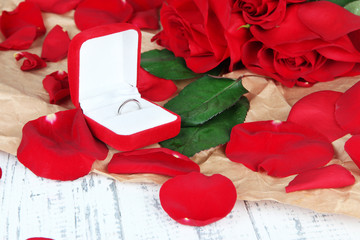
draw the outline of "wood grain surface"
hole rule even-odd
[[[3,171],[3,176],[0,180],[0,239],[18,239],[22,240],[32,237],[46,237],[54,239],[122,239],[131,240],[140,239],[153,240],[170,239],[201,240],[210,239],[218,240],[227,239],[231,240],[240,239],[328,239],[359,239],[360,229],[360,219],[339,215],[324,214],[271,201],[251,202],[238,201],[230,214],[222,220],[203,227],[194,227],[181,225],[174,221],[162,210],[158,196],[160,185],[148,184],[123,183],[94,173],[74,181],[55,181],[41,178],[36,176],[22,165],[14,156],[0,151],[0,166]]]

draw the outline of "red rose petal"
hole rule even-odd
[[[2,169],[0,167],[0,180],[2,176]]]
[[[113,157],[108,165],[108,171],[111,173],[125,174],[138,173],[150,173],[161,174],[169,176],[175,176],[188,173],[195,171],[200,173],[200,169],[198,165],[187,157],[177,152],[164,148],[155,148],[151,149],[144,149],[127,152],[116,153]]]
[[[40,9],[34,4],[29,2],[21,2],[16,9],[11,12],[3,11],[1,18],[1,30],[5,37],[8,38],[14,34],[22,28],[27,27],[35,27],[37,31],[36,36],[42,36],[46,31],[41,13]]]
[[[41,56],[44,60],[52,62],[56,62],[66,57],[67,56],[68,48],[70,43],[70,39],[68,34],[61,26],[57,25],[47,34],[47,35],[43,43]]]
[[[339,125],[345,130],[350,133],[354,135],[356,134],[360,134],[360,103],[359,99],[360,93],[360,82],[358,82],[344,93],[338,100],[336,103],[335,117]]]
[[[70,96],[70,93],[68,79],[68,75],[66,72],[62,71],[56,71],[46,76],[43,80],[43,86],[48,93],[50,98],[49,101],[51,104],[55,104],[66,98]]]
[[[31,170],[35,174],[41,177],[57,180],[73,180],[86,175],[90,172],[93,162],[98,159],[105,159],[108,152],[106,145],[100,142],[93,137],[86,123],[83,115],[81,109],[73,109],[71,110],[63,111],[48,115],[29,122],[23,128],[23,136],[17,152],[17,156],[19,160],[23,165]]]
[[[14,55],[16,60],[18,61],[21,59],[25,58],[25,60],[23,62],[21,67],[19,68],[23,71],[28,71],[32,70],[39,69],[46,67],[47,65],[45,61],[35,54],[34,54],[27,52],[19,52]]]
[[[242,163],[247,167],[254,171],[259,171],[264,170],[268,175],[278,177],[284,177],[302,172],[323,166],[329,162],[332,158],[334,153],[334,149],[326,137],[313,130],[291,122],[271,121],[260,121],[240,124],[235,126],[232,131],[229,143],[227,144],[226,155],[231,161]]]
[[[108,0],[104,1],[92,0],[85,0],[80,3],[76,9],[74,17],[75,22],[77,27],[81,30],[83,30],[97,26],[102,25],[121,22],[125,22],[129,20],[133,12],[133,8],[127,2],[120,0]]]
[[[134,25],[142,29],[146,28],[147,29],[157,29],[160,27],[159,24],[159,12],[158,10],[161,6],[164,1],[165,0],[156,0],[152,1],[144,0],[127,0],[127,4],[128,3],[133,7],[134,11],[133,15],[129,22]]]
[[[27,240],[54,240],[50,238],[38,237],[35,237],[26,239]]]
[[[342,94],[341,92],[332,91],[323,91],[315,92],[304,97],[294,104],[289,114],[287,121],[293,122],[306,127],[312,128],[317,131],[321,133],[328,138],[330,142],[332,142],[337,139],[347,134],[338,124],[335,118],[335,104],[336,102]]]
[[[31,2],[37,5],[42,11],[46,12],[50,12],[54,13],[61,14],[65,13],[75,8],[82,0],[26,0],[27,2]]]
[[[355,179],[351,172],[345,168],[337,164],[333,164],[328,166],[317,169],[313,169],[302,173],[298,175],[290,182],[286,188],[287,193],[296,191],[312,189],[325,188],[338,188],[345,187],[351,185],[355,183]]]
[[[299,21],[298,12],[299,6],[303,4],[294,4],[287,7],[285,19],[283,21],[278,27],[271,29],[265,30],[260,27],[255,25],[250,28],[251,33],[253,34],[256,40],[261,42],[268,47],[273,48],[271,47],[277,46],[282,44],[297,43],[311,39],[317,39],[318,35],[310,30]]]
[[[157,29],[160,27],[159,22],[158,10],[156,9],[151,9],[143,11],[135,12],[129,22],[139,28],[144,29]]]
[[[352,136],[345,144],[344,148],[354,162],[359,168],[360,170],[360,135],[354,135],[356,136]]]
[[[139,74],[138,79],[137,86],[140,93],[142,97],[151,101],[163,101],[169,98],[175,94],[177,90],[177,86],[175,85],[173,81],[160,78],[153,75],[147,72],[147,71],[140,67],[138,73]]]
[[[36,27],[32,26],[28,27],[26,27],[22,28],[13,34],[8,38],[0,44],[0,50],[21,50],[28,49],[32,44],[36,38],[37,33],[36,31]]]
[[[164,183],[161,188],[159,193],[161,205],[167,214],[176,221],[184,225],[199,226],[203,226],[212,223],[225,217],[233,209],[237,196],[235,187],[231,180],[219,174],[215,174],[211,176],[206,176],[197,172],[193,172],[185,175],[180,175],[173,178]]]
[[[334,40],[356,30],[359,30],[360,21],[360,17],[351,13],[347,10],[340,6],[331,2],[325,1],[320,1],[318,2],[309,2],[305,4],[299,4],[298,16],[302,23],[312,31],[318,34],[326,40]]]
[[[135,11],[142,11],[156,8],[160,8],[162,4],[165,0],[151,0],[153,1],[145,0],[127,0],[128,3],[133,7]]]
[[[245,27],[240,27],[246,25],[246,23],[243,18],[242,15],[236,13],[232,13],[229,27],[226,29],[225,36],[227,40],[230,54],[230,59],[231,61],[230,66],[230,70],[234,69],[234,65],[240,62],[242,54],[242,47],[245,43],[251,39],[251,35],[249,29]]]

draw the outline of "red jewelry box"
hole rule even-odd
[[[93,28],[83,31],[74,37],[69,46],[68,59],[68,71],[71,99],[75,106],[81,108],[92,132],[100,140],[120,151],[128,151],[143,147],[176,136],[180,130],[181,121],[178,115],[167,110],[160,106],[142,98],[137,88],[138,70],[140,66],[141,32],[133,25],[121,23],[102,26]]]

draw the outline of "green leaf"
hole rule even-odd
[[[356,0],[326,0],[333,3],[334,3],[343,7],[347,4]],[[307,0],[310,2],[320,1],[322,0]]]
[[[332,2],[343,7],[348,4],[356,0],[326,0]]]
[[[356,15],[360,16],[360,1],[358,0],[359,1],[355,1],[348,4],[346,4],[344,8],[351,12],[352,13]]]
[[[142,53],[141,58],[141,65],[145,70],[154,75],[161,78],[173,80],[178,80],[189,79],[197,77],[204,75],[195,73],[188,68],[187,67],[184,59],[179,57],[175,57],[175,55],[170,51],[166,49],[160,50],[155,49],[147,52]]]
[[[231,106],[235,104],[242,95],[248,91],[242,86],[241,81],[227,78],[216,78],[209,76],[204,76],[188,85],[174,98],[164,105],[166,108],[180,115],[183,126],[193,126],[202,124]]]
[[[163,147],[171,149],[179,152],[187,156],[192,156],[196,153],[209,148],[228,142],[230,138],[231,129],[236,125],[244,122],[247,112],[249,108],[249,104],[248,100],[243,96],[235,105],[203,124],[198,126],[192,127],[187,127],[181,128],[179,135],[174,138],[164,141],[160,143]]]

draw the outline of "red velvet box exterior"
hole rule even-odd
[[[73,104],[77,107],[82,108],[89,127],[94,135],[100,140],[120,151],[128,151],[147,146],[176,136],[180,130],[181,121],[179,116],[153,103],[151,103],[139,97],[141,101],[145,101],[151,108],[153,104],[156,111],[168,116],[167,120],[163,123],[159,120],[160,123],[145,129],[139,127],[139,131],[134,131],[129,134],[122,134],[110,129],[92,117],[87,115],[87,110],[84,111],[85,101],[90,101],[101,107],[101,101],[96,101],[97,93],[93,93],[89,94],[85,93],[81,87],[88,87],[84,84],[80,84],[80,77],[87,74],[81,74],[80,68],[82,63],[87,61],[81,59],[81,50],[84,43],[94,39],[98,42],[104,37],[110,37],[114,34],[122,33],[127,34],[127,31],[133,34],[135,30],[138,35],[138,39],[137,43],[132,44],[128,47],[137,46],[137,56],[131,56],[128,58],[136,60],[136,68],[130,75],[135,77],[133,81],[137,81],[137,73],[140,66],[141,32],[135,27],[129,24],[121,23],[101,26],[86,30],[80,33],[74,37],[70,44],[68,55],[68,72],[71,97]],[[142,122],[158,117],[153,114],[149,114],[149,110],[143,115],[140,114]],[[98,81],[100,90],[102,85],[107,79],[107,72],[105,71],[102,79]],[[93,61],[99,61],[99,66],[105,60],[112,64],[111,59],[96,59]],[[124,65],[128,64],[126,56],[122,55],[115,56],[123,59]],[[105,95],[99,99],[104,98],[109,101],[113,101],[103,93],[98,93]],[[126,116],[120,115],[110,117],[119,119]],[[95,96],[93,100],[89,99],[88,95]],[[116,89],[118,86],[108,86],[106,87]],[[81,90],[87,97],[81,97]],[[116,46],[121,53],[121,47]],[[118,77],[120,78],[127,74],[125,73]],[[122,102],[114,103],[120,106]],[[97,78],[89,80],[95,80],[90,83],[90,86]],[[130,80],[129,85],[133,87]],[[136,88],[136,98],[138,93]],[[136,125],[131,127],[136,129]],[[123,49],[125,52],[130,50]],[[128,80],[119,80],[125,82]],[[131,49],[134,53],[136,50]],[[92,71],[92,67],[88,69]],[[105,108],[108,106],[102,106]]]

